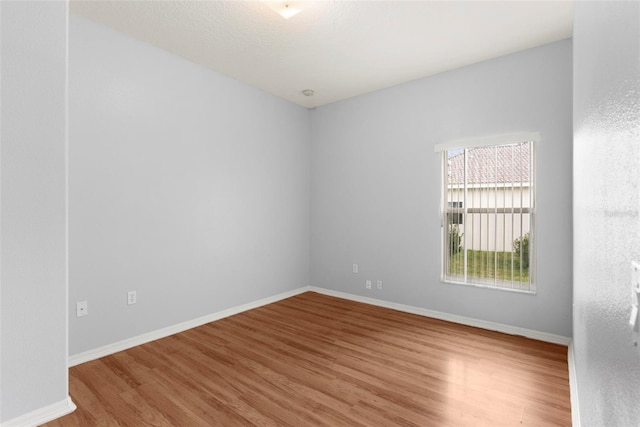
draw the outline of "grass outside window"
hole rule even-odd
[[[502,281],[508,281],[529,283],[529,273],[528,262],[523,262],[523,267],[521,271],[520,257],[515,252],[499,252],[489,251],[467,250],[467,264],[468,268],[467,275],[473,282],[472,278],[495,279]],[[464,277],[464,252],[461,250],[454,254],[450,254],[449,275]],[[497,258],[497,267],[496,264],[496,256]]]

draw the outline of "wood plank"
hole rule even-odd
[[[71,368],[70,373],[70,395],[79,408],[75,412],[45,425],[50,427],[71,426],[247,426],[514,426],[571,426],[571,418],[566,347],[340,299],[310,292],[230,317],[166,338]]]

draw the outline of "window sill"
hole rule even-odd
[[[479,288],[498,291],[503,291],[521,294],[532,295],[534,296],[537,295],[537,291],[535,285],[532,285],[533,289],[521,289],[506,287],[501,286],[487,285],[483,284],[462,282],[445,280],[441,278],[441,283],[449,285],[456,285],[468,287]]]

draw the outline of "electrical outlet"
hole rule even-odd
[[[81,317],[89,315],[88,314],[88,302],[86,301],[76,302],[76,313],[77,317]]]
[[[354,273],[358,273],[359,269],[358,264],[353,264],[352,268],[352,272]]]
[[[383,288],[383,281],[381,280],[377,280],[377,290],[382,290]]]
[[[366,285],[366,289],[371,290],[372,288],[372,281],[370,280],[366,280],[365,287]]]
[[[137,296],[136,291],[129,291],[127,295],[127,301],[128,305],[131,305],[136,303],[137,301]]]

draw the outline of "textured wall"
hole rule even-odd
[[[631,303],[630,260],[640,261],[640,221],[639,217],[640,151],[640,2],[576,2],[574,33],[574,320],[574,342],[582,426],[638,426],[640,421],[640,348],[633,346],[634,337],[628,325]]]
[[[70,146],[69,150],[70,234],[70,302],[88,300],[89,316],[78,318],[70,312],[70,355],[309,284],[309,112],[304,109],[83,18],[70,17]],[[126,303],[127,290],[137,290],[138,303],[128,307]]]
[[[571,153],[572,128],[571,123],[571,41],[565,40],[319,108],[312,113],[312,284],[330,289],[571,337],[572,266]],[[439,155],[434,152],[434,145],[445,141],[538,130],[543,138],[537,146],[538,171],[537,216],[538,244],[538,292],[536,296],[440,283],[440,218],[441,172]],[[383,291],[365,291],[365,279],[384,280]],[[356,275],[351,272],[352,263],[358,263],[362,271]]]
[[[0,259],[0,421],[6,421],[67,399],[66,278],[66,238],[65,159],[67,12],[65,2],[4,2],[0,3],[1,53],[1,102],[0,204],[1,210],[0,244],[2,248]]]

